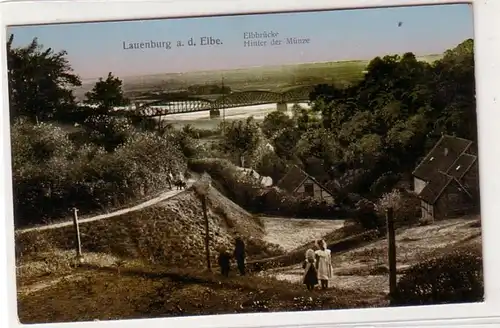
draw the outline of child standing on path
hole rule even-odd
[[[318,283],[317,270],[316,271],[315,260],[315,254],[313,250],[309,248],[306,252],[305,256],[305,260],[303,264],[303,269],[305,270],[303,278],[303,282],[306,286],[309,291],[312,291],[314,288]]]
[[[321,284],[321,289],[328,289],[328,283],[331,278],[333,274],[333,270],[331,262],[331,251],[327,247],[325,240],[318,240],[318,249],[315,253],[316,257],[316,266],[318,274],[318,278]]]

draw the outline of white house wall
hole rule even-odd
[[[416,194],[418,194],[423,190],[427,183],[425,181],[415,177],[414,180],[414,190]]]
[[[333,197],[323,189],[316,183],[315,184],[314,180],[308,178],[299,186],[295,192],[296,194],[300,194],[302,195],[305,191],[304,185],[310,183],[314,184],[313,185],[314,198],[321,200],[324,200],[328,202],[333,202]]]

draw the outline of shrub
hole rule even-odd
[[[395,305],[422,305],[454,303],[473,302],[483,301],[484,295],[482,260],[481,251],[478,249],[466,250],[468,249],[459,249],[447,254],[418,264],[410,268],[397,284],[397,292],[394,296]]]
[[[395,189],[390,192],[383,194],[375,205],[375,209],[378,216],[382,218],[385,217],[386,210],[390,207],[393,207],[395,221],[395,225],[399,226],[417,223],[420,216],[420,201],[415,193],[406,191],[400,191]]]
[[[186,169],[185,159],[179,147],[167,136],[159,136],[152,133],[135,133],[128,137],[127,141],[112,152],[107,152],[101,147],[91,144],[75,145],[61,129],[49,124],[34,125],[21,122],[12,125],[13,183],[15,222],[17,227],[28,224],[38,224],[50,219],[68,216],[71,207],[79,207],[81,215],[112,206],[118,206],[124,203],[165,188],[167,171],[182,172]]]
[[[103,147],[108,151],[112,151],[122,144],[124,144],[132,133],[131,125],[129,123],[127,119],[106,115],[92,115],[86,118],[83,124],[87,133],[87,137],[89,141]]]
[[[362,198],[356,202],[354,213],[353,218],[354,216],[354,221],[366,230],[379,229],[383,225],[382,221],[379,216],[377,216],[375,209],[375,204],[364,198]]]
[[[274,183],[278,182],[287,172],[287,168],[286,163],[273,152],[268,152],[261,157],[256,165],[255,169],[259,174],[263,176],[267,176],[271,177]]]

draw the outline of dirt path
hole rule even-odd
[[[480,242],[481,227],[473,225],[480,217],[471,216],[462,218],[437,222],[432,225],[420,227],[414,227],[400,232],[396,235],[398,268],[403,269],[428,258],[429,254],[460,244],[465,241]],[[358,288],[376,293],[388,292],[388,276],[384,274],[378,275],[370,274],[371,269],[387,265],[387,243],[384,239],[365,246],[357,248],[341,254],[333,254],[332,258],[334,265],[334,276],[330,282],[331,285],[342,289]],[[291,266],[273,269],[261,273],[280,280],[284,280],[300,284],[303,271],[301,264]]]
[[[185,190],[177,190],[173,189],[164,192],[157,196],[151,199],[139,204],[126,208],[122,209],[109,213],[99,215],[79,220],[79,223],[84,223],[106,219],[113,217],[140,210],[156,204],[177,195]],[[25,233],[31,231],[39,231],[59,228],[73,225],[72,221],[63,222],[29,228],[16,230],[16,234],[20,234]],[[196,181],[192,179],[188,179],[186,188],[189,188]]]
[[[297,219],[278,217],[261,217],[262,222],[264,223],[265,235],[264,240],[267,242],[280,245],[286,251],[290,251],[307,243],[321,238],[334,230],[338,229],[343,226],[344,221],[340,220]]]
[[[26,296],[28,295],[42,290],[56,285],[64,281],[72,280],[73,281],[78,280],[83,278],[83,274],[71,274],[60,277],[49,280],[42,281],[21,287],[17,290],[18,295]]]

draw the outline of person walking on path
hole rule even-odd
[[[169,186],[169,189],[172,189],[172,183],[174,179],[173,180],[173,176],[170,170],[167,175],[167,182]]]
[[[235,240],[234,258],[236,259],[238,270],[241,276],[245,276],[245,245],[242,239],[238,236]]]
[[[230,268],[231,255],[230,254],[226,249],[225,247],[221,247],[219,253],[218,262],[222,276],[228,277],[229,276]]]
[[[305,254],[305,260],[303,264],[304,273],[303,278],[303,282],[306,286],[309,291],[312,291],[314,288],[318,283],[318,279],[316,267],[315,253],[313,249],[308,249]]]
[[[327,247],[325,240],[319,240],[317,244],[319,249],[315,251],[316,259],[316,267],[318,275],[318,278],[321,284],[321,289],[327,289],[328,285],[329,279],[331,279],[333,275],[333,271],[331,261],[331,251]]]

